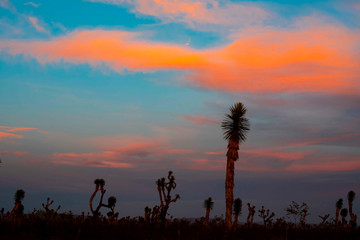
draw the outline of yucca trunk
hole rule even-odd
[[[207,208],[206,211],[205,224],[207,227],[208,225],[209,220],[210,208]]]
[[[238,216],[240,215],[235,215],[234,220],[233,226],[235,230],[236,226],[237,228],[238,220]]]
[[[342,216],[342,224],[344,227],[347,226],[347,222],[345,218],[346,218],[346,216]]]
[[[349,206],[349,210],[350,220],[350,224],[351,226],[354,222],[354,219],[355,217],[352,211],[353,202],[351,201],[348,202]]]
[[[96,188],[92,195],[90,199],[89,206],[90,204],[90,209],[93,215],[94,215],[93,204],[93,200],[95,196],[99,189],[97,186]]]
[[[160,186],[158,186],[159,197],[160,199],[161,206],[163,206],[162,194]]]
[[[225,186],[226,209],[225,224],[226,225],[228,229],[230,229],[232,225],[232,214],[233,198],[234,178],[234,159],[228,156],[227,159],[226,179]],[[227,152],[230,152],[230,148],[229,151]]]
[[[339,214],[340,210],[338,207],[336,210],[336,214],[335,225],[338,225],[339,218]]]

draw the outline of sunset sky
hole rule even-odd
[[[107,197],[114,195],[118,200],[116,208],[121,217],[143,215],[144,206],[152,207],[158,203],[155,181],[173,170],[178,186],[174,192],[182,196],[168,211],[175,217],[199,217],[206,214],[201,202],[210,196],[216,201],[211,216],[223,214],[225,209],[224,188],[227,144],[223,137],[220,125],[230,106],[236,102],[244,103],[251,126],[247,141],[240,146],[239,160],[235,164],[235,197],[240,197],[244,202],[242,221],[246,219],[245,203],[250,202],[259,208],[263,205],[276,213],[275,218],[285,215],[284,209],[293,201],[307,202],[310,207],[310,222],[320,222],[318,215],[335,214],[335,202],[350,190],[360,193],[360,1],[298,1],[162,0],[38,0],[33,2],[17,0],[0,0],[0,159],[0,208],[11,209],[15,190],[22,188],[26,193],[24,204],[26,212],[41,206],[48,196],[63,207],[59,211],[89,212],[88,202],[94,187],[93,180],[100,177],[106,180]],[[356,214],[360,214],[360,195],[356,197],[354,208]]]

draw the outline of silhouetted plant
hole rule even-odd
[[[253,221],[255,212],[256,212],[255,210],[255,206],[251,206],[250,203],[247,203],[249,214],[248,212],[247,220],[247,224],[251,229]]]
[[[238,224],[238,218],[241,214],[242,208],[242,200],[240,198],[236,198],[234,201],[233,208],[234,220],[233,227],[236,228]]]
[[[271,223],[272,219],[275,215],[273,211],[270,215],[270,211],[268,208],[266,211],[263,205],[260,211],[259,209],[259,218],[260,216],[263,220],[264,226],[268,225],[267,224],[267,223]]]
[[[154,215],[158,215],[160,218],[161,224],[164,225],[166,221],[167,212],[169,208],[169,206],[172,202],[176,202],[180,197],[181,196],[177,193],[173,199],[171,196],[171,191],[175,189],[176,187],[175,178],[172,174],[172,171],[169,171],[168,175],[168,179],[167,183],[164,177],[157,180],[156,182],[158,193],[159,193],[160,203],[159,209],[155,209],[155,207],[154,206],[153,211],[155,211]]]
[[[203,205],[206,210],[205,223],[206,226],[208,226],[210,212],[213,208],[214,204],[214,202],[213,202],[211,197],[207,198],[209,199],[204,200],[204,204]]]
[[[227,153],[227,166],[226,171],[225,192],[226,206],[225,223],[228,230],[232,227],[232,211],[233,203],[234,173],[234,162],[239,158],[238,153],[240,143],[246,141],[246,134],[250,129],[250,125],[248,120],[245,116],[247,110],[241,102],[239,102],[230,107],[230,114],[226,114],[221,126],[224,132],[224,139],[228,140]]]
[[[2,215],[0,215],[2,219],[3,217],[4,219],[4,210],[5,212],[4,208],[1,208],[0,214]]]
[[[322,220],[321,225],[326,225],[327,223],[327,219],[329,218],[330,214],[327,214],[323,216],[319,216]]]
[[[348,209],[345,208],[341,210],[340,214],[342,218],[342,226],[346,227],[347,225],[346,216],[347,218],[348,213]]]
[[[289,219],[291,215],[294,219],[295,221],[295,225],[297,222],[297,218],[300,217],[300,224],[303,226],[305,226],[306,217],[309,215],[308,210],[308,205],[305,203],[304,202],[300,205],[294,201],[292,201],[288,208],[285,209],[286,213],[287,211],[286,215]]]
[[[351,226],[355,226],[355,215],[352,210],[353,208],[353,202],[355,198],[355,192],[351,190],[351,191],[348,192],[347,196],[349,208],[350,220],[349,225]]]
[[[151,215],[151,207],[150,209],[147,205],[144,210],[145,211],[144,218],[144,219],[146,223],[150,223],[151,217],[150,219]]]
[[[58,206],[56,210],[52,209],[49,209],[49,208],[54,202],[52,199],[51,202],[49,197],[48,196],[46,204],[44,203],[42,203],[42,207],[45,209],[46,213],[57,213],[61,206],[61,205]]]
[[[339,215],[341,208],[342,210],[343,204],[343,200],[341,197],[336,203],[336,212],[335,225],[338,225],[339,223]]]
[[[95,190],[92,195],[90,199],[90,209],[94,217],[99,217],[100,215],[100,211],[101,207],[105,207],[110,208],[111,211],[107,214],[109,218],[109,222],[114,216],[115,218],[114,211],[114,210],[116,202],[116,198],[112,196],[108,198],[108,204],[103,204],[103,197],[106,191],[104,188],[105,184],[105,180],[103,179],[95,179],[94,182],[95,186]],[[97,207],[94,211],[93,206],[93,200],[95,196],[100,189],[101,194],[98,206]]]
[[[24,200],[25,194],[24,190],[20,189],[18,190],[17,190],[14,197],[15,203],[15,204],[9,215],[10,216],[20,216],[22,215],[24,211],[24,207],[22,203],[23,198]]]

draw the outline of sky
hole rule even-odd
[[[251,125],[246,142],[240,145],[239,159],[235,164],[235,181],[234,196],[242,198],[244,205],[241,221],[246,221],[245,203],[250,202],[260,209],[262,205],[275,212],[275,218],[285,216],[285,209],[292,201],[308,203],[310,210],[309,222],[319,223],[321,219],[317,216],[328,214],[335,217],[335,203],[340,198],[345,199],[349,190],[360,193],[360,1],[305,1],[157,0],[60,0],[44,1],[0,0],[0,159],[0,206],[11,211],[15,190],[25,189],[25,212],[38,208],[49,197],[62,206],[60,211],[89,212],[88,202],[94,188],[93,179],[104,178],[106,182],[106,198],[112,195],[118,199],[116,209],[121,217],[143,215],[144,206],[152,207],[159,203],[155,182],[172,170],[178,186],[173,192],[180,194],[181,199],[170,207],[169,213],[175,217],[204,217],[203,201],[211,196],[215,203],[212,216],[225,214],[225,192],[224,188],[227,144],[223,137],[221,123],[230,106],[241,101],[247,108],[247,116]],[[360,204],[358,196],[354,204],[355,213],[360,214]]]

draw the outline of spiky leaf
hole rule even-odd
[[[242,205],[242,200],[240,198],[236,198],[234,201],[233,206],[233,211],[234,215],[238,216],[241,215]]]
[[[343,205],[343,200],[341,197],[336,203],[336,207],[337,209],[341,209]]]
[[[20,202],[24,199],[25,195],[25,191],[21,189],[17,190],[14,197],[15,201],[16,202]]]
[[[347,196],[348,200],[348,201],[353,202],[355,198],[355,193],[352,189],[351,191],[349,191]]]
[[[113,207],[116,203],[117,200],[116,197],[112,196],[108,198],[108,205],[109,207]]]
[[[348,209],[344,208],[346,209],[342,209],[340,213],[340,214],[342,217],[346,217],[348,214]]]
[[[204,200],[204,204],[203,205],[205,209],[208,209],[212,210],[214,205],[214,202],[213,202],[211,197],[207,198],[209,199]]]

